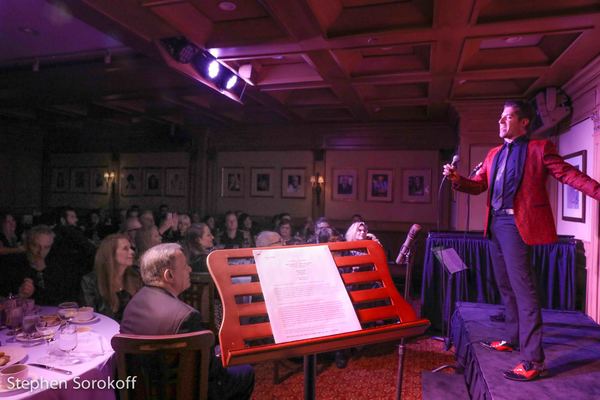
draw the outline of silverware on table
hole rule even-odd
[[[28,363],[28,365],[40,368],[46,369],[52,371],[61,373],[69,375],[73,374],[72,373],[72,371],[67,370],[54,367],[47,365],[36,363]]]

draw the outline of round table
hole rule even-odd
[[[78,339],[78,345],[72,352],[73,357],[81,361],[72,365],[65,365],[60,361],[47,364],[51,366],[72,371],[72,375],[65,374],[29,365],[30,382],[31,390],[25,388],[8,392],[0,392],[0,399],[41,399],[45,400],[54,399],[82,399],[115,400],[115,390],[110,386],[114,384],[114,368],[112,357],[114,353],[110,344],[110,340],[119,330],[119,323],[99,313],[95,313],[96,318],[87,323],[76,323],[79,328]],[[22,347],[28,355],[19,363],[23,364],[36,363],[47,355],[47,346],[45,340],[32,346],[15,341],[7,343],[8,339],[7,334],[8,330],[4,329],[0,333],[0,341],[3,347],[8,346]],[[43,306],[40,311],[41,315],[56,314],[57,308]],[[56,342],[52,342],[50,346],[55,346]]]

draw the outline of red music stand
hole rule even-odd
[[[427,319],[418,319],[413,309],[398,293],[391,278],[383,248],[376,241],[360,241],[327,243],[354,306],[363,329],[353,332],[275,344],[272,333],[251,248],[213,251],[208,257],[208,268],[214,280],[223,304],[223,322],[219,333],[223,365],[227,366],[304,356],[305,399],[315,399],[316,354],[354,347],[399,340],[406,337],[421,335],[431,325]],[[252,276],[253,283],[234,283],[231,278]],[[250,296],[253,300],[249,303],[241,303],[241,299]],[[397,388],[397,397],[400,397],[401,381]],[[290,247],[305,247],[318,245],[287,246]]]

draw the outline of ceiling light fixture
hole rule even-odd
[[[237,9],[237,5],[233,2],[229,1],[222,1],[218,3],[218,6],[220,10],[228,12],[234,11]]]
[[[207,71],[208,71],[208,76],[212,79],[216,78],[219,74],[220,70],[220,65],[217,60],[214,60],[209,63]]]
[[[231,89],[237,82],[237,77],[236,75],[232,75],[227,81],[225,86],[227,90]]]

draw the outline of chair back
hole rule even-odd
[[[182,301],[196,309],[200,312],[202,321],[216,336],[217,330],[215,322],[215,286],[212,278],[208,272],[194,272],[190,274],[190,279],[191,283],[190,287],[179,296]]]
[[[117,334],[111,339],[111,344],[116,354],[118,379],[131,383],[132,377],[137,377],[135,386],[130,385],[120,389],[120,400],[145,399],[143,400],[158,399],[162,400],[171,399],[178,400],[207,399],[208,393],[208,378],[210,355],[214,341],[214,333],[208,330],[183,334],[167,335],[143,335]]]

